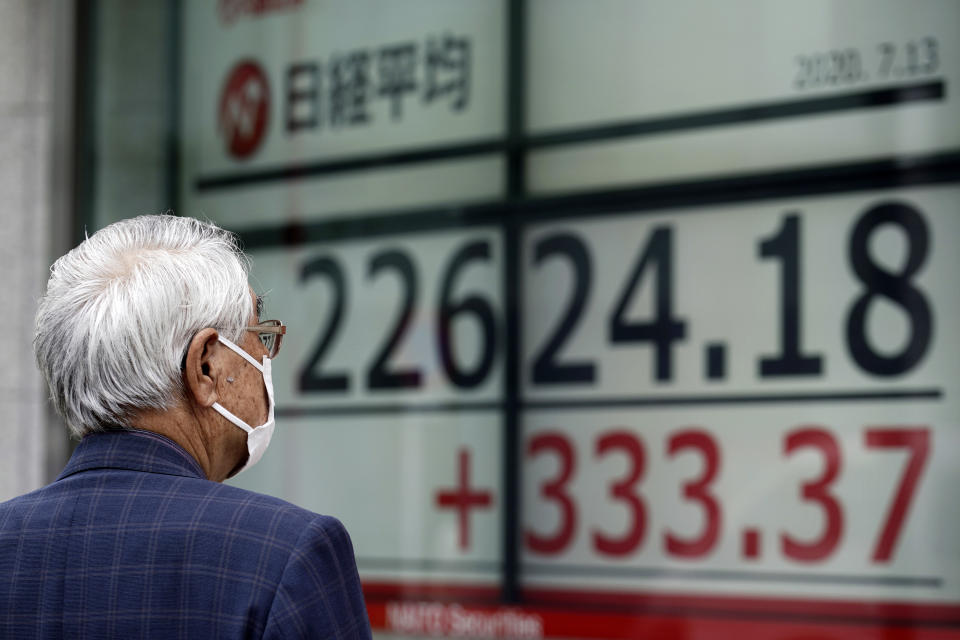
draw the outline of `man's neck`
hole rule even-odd
[[[142,411],[135,415],[130,423],[133,427],[162,435],[174,441],[198,462],[207,478],[213,481],[222,482],[242,462],[245,449],[237,446],[237,435],[225,429],[214,420],[216,414],[205,421],[196,412],[179,405],[171,409]]]

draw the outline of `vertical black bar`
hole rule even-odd
[[[507,34],[508,38],[507,67],[507,161],[507,198],[511,201],[521,200],[525,195],[525,155],[524,151],[525,101],[525,66],[526,62],[525,37],[526,0],[508,0],[508,15]]]
[[[97,0],[78,0],[76,7],[75,25],[74,90],[74,147],[73,188],[74,214],[70,240],[73,247],[83,241],[86,228],[94,229],[93,211],[97,162],[95,153],[96,129],[95,99],[97,86],[96,23],[99,9]]]
[[[520,365],[520,302],[522,297],[520,281],[520,227],[516,219],[515,204],[523,200],[525,193],[525,176],[523,139],[525,100],[525,0],[507,0],[507,119],[506,196],[509,203],[503,225],[505,248],[504,272],[505,312],[505,342],[504,485],[503,575],[502,598],[505,603],[519,603],[519,540],[520,518],[520,443],[521,439],[519,413]]]
[[[180,105],[182,94],[182,0],[169,0],[167,36],[167,100],[165,118],[166,122],[165,133],[165,206],[180,216],[179,205],[180,156]]]

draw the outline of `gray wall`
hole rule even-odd
[[[94,66],[91,86],[86,87],[92,127],[84,142],[91,147],[78,175],[85,181],[82,202],[74,203],[74,55],[76,0],[0,0],[0,270],[7,284],[0,342],[0,501],[51,482],[66,461],[71,446],[62,423],[49,406],[45,383],[35,367],[31,343],[37,299],[43,292],[50,263],[74,245],[75,220],[82,216],[90,233],[116,219],[170,209],[167,169],[171,122],[169,115],[175,96],[169,93],[169,31],[173,18],[173,2],[154,0],[99,0],[90,19],[90,59]]]
[[[0,0],[0,268],[5,286],[2,338],[0,342],[0,409],[2,436],[0,451],[0,501],[38,487],[50,480],[65,460],[68,444],[63,428],[49,410],[45,385],[34,364],[32,348],[33,318],[53,254],[62,253],[70,235],[70,160],[72,153],[69,118],[72,109],[70,48],[72,39],[73,7],[72,0]]]

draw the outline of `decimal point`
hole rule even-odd
[[[710,380],[723,380],[726,376],[726,344],[721,342],[709,343],[705,345],[705,360],[706,364],[705,371],[705,377]]]
[[[748,559],[756,559],[760,557],[761,533],[759,529],[753,528],[748,528],[743,530],[742,545],[742,556]]]

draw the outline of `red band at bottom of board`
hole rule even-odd
[[[960,604],[937,604],[701,596],[537,589],[522,590],[523,605],[514,606],[498,605],[499,590],[493,587],[415,583],[366,582],[364,588],[371,624],[375,630],[414,635],[485,638],[578,638],[589,639],[666,638],[688,640],[731,640],[735,639],[786,640],[809,639],[840,640],[960,640]]]

